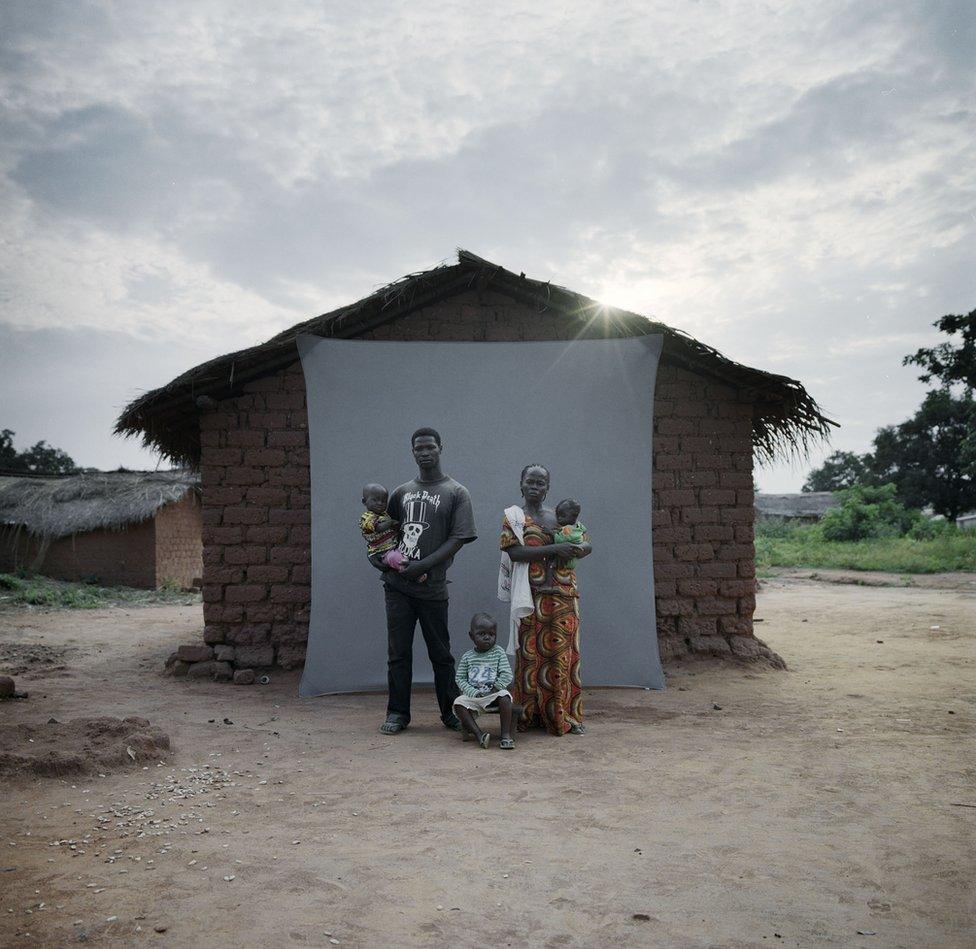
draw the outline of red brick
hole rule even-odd
[[[224,523],[228,525],[232,524],[251,525],[264,524],[267,520],[268,512],[266,507],[258,506],[228,506],[223,509]]]
[[[202,555],[205,576],[208,567],[222,564],[223,560],[223,547],[215,547],[204,544]]]
[[[718,484],[719,476],[716,471],[696,468],[692,470],[682,471],[678,472],[678,485],[683,488],[706,487],[712,487]]]
[[[219,566],[207,570],[206,575],[204,579],[208,582],[215,584],[232,584],[242,582],[244,574],[242,569],[238,567]]]
[[[718,508],[712,507],[696,507],[692,506],[683,508],[681,512],[681,519],[682,523],[695,525],[700,524],[710,524],[719,523],[720,519],[720,513]]]
[[[689,455],[655,453],[654,460],[655,469],[663,471],[674,470],[690,470],[692,466],[692,457]]]
[[[732,526],[734,527],[734,538],[737,543],[746,543],[750,544],[754,542],[755,536],[755,530],[753,525],[745,524],[737,524]]]
[[[201,522],[204,527],[209,526],[219,526],[222,522],[223,509],[219,507],[209,506],[201,512]]]
[[[655,542],[666,544],[680,542],[690,542],[692,539],[690,527],[678,526],[676,527],[669,527],[655,528],[653,531],[653,538]]]
[[[675,472],[667,471],[662,471],[658,469],[653,472],[652,482],[654,491],[673,488],[677,486],[677,476]]]
[[[747,595],[754,595],[755,591],[755,579],[738,579],[736,580],[725,580],[721,582],[720,589],[721,595],[725,597],[739,597]]]
[[[244,491],[248,503],[263,505],[270,507],[285,507],[288,502],[288,494],[286,489],[270,487],[265,485],[249,486]]]
[[[755,572],[756,570],[754,561],[740,561],[737,566],[738,568],[738,576],[744,578],[750,578],[755,577]]]
[[[265,471],[260,468],[248,467],[242,467],[228,468],[225,481],[229,484],[250,485],[261,484],[265,482],[267,478]]]
[[[290,545],[308,547],[311,543],[311,529],[309,525],[294,525],[289,529],[288,538]]]
[[[251,412],[248,417],[248,423],[251,428],[259,430],[283,429],[288,427],[286,412]]]
[[[753,508],[755,501],[755,497],[753,489],[751,487],[746,489],[740,488],[736,490],[736,503],[740,506]]]
[[[204,459],[200,469],[204,497],[214,488],[222,486],[226,480],[227,472],[227,467],[208,465]]]
[[[260,584],[242,584],[227,587],[225,594],[225,601],[230,604],[239,603],[250,603],[259,602],[265,599],[267,595],[267,590],[265,586]]]
[[[695,494],[693,490],[689,489],[677,489],[675,490],[668,490],[659,492],[659,503],[663,506],[669,508],[690,506],[696,504]]]
[[[303,563],[310,562],[310,550],[306,547],[275,546],[271,550],[271,563]]]
[[[287,465],[308,468],[310,464],[310,454],[308,448],[295,448],[287,450]]]
[[[273,602],[280,603],[307,602],[310,598],[310,587],[303,585],[272,585],[270,597]]]
[[[243,528],[239,526],[223,526],[219,527],[207,526],[202,529],[203,544],[208,545],[233,545],[240,544],[243,539]]]
[[[251,449],[245,449],[243,453],[243,464],[258,467],[278,467],[286,464],[286,453],[284,449],[272,448],[255,448]]]
[[[251,581],[277,583],[284,582],[289,579],[289,568],[285,565],[255,564],[247,567],[247,578]]]
[[[218,583],[204,583],[202,589],[202,598],[205,603],[213,603],[221,601],[223,598],[224,586]]]
[[[727,562],[716,561],[709,563],[703,563],[698,566],[698,574],[703,577],[726,579],[734,579],[737,575],[737,565],[732,562]]]
[[[311,583],[311,564],[305,565],[296,565],[292,566],[290,579],[294,583],[307,585]]]
[[[230,564],[248,565],[266,563],[268,558],[266,547],[257,545],[242,545],[226,547],[224,558],[225,563]]]
[[[677,581],[671,580],[655,579],[654,586],[654,593],[656,598],[664,598],[677,596]]]
[[[270,485],[285,486],[296,486],[301,487],[310,485],[310,476],[308,467],[286,465],[281,467],[269,468],[267,474],[267,480]]]
[[[310,524],[310,510],[307,508],[293,508],[289,509],[279,508],[273,508],[269,510],[269,523],[290,525],[297,524]]]
[[[693,615],[695,611],[694,601],[689,598],[666,598],[656,597],[656,604],[657,612],[662,615],[674,616],[675,615]]]
[[[720,513],[720,519],[722,523],[734,524],[737,523],[744,523],[753,524],[755,517],[754,507],[750,506],[745,507],[723,508]]]
[[[655,580],[660,579],[670,579],[690,577],[694,575],[694,566],[689,563],[661,563],[655,562],[654,567],[654,572]]]
[[[723,616],[719,618],[719,629],[724,635],[753,636],[753,622],[751,618],[732,616]]]
[[[691,637],[715,635],[717,631],[717,621],[715,617],[693,617],[681,616],[678,620],[678,635]]]
[[[678,436],[665,436],[659,435],[653,439],[653,450],[655,454],[678,454],[681,449],[681,445],[682,439]]]
[[[220,508],[226,505],[238,504],[243,498],[245,489],[239,486],[225,486],[223,487],[216,487],[206,491],[204,500],[207,507],[215,507]]]
[[[735,599],[731,599],[718,597],[700,597],[695,600],[695,612],[700,615],[704,616],[723,615],[734,615],[736,612],[736,603]]]
[[[736,502],[736,494],[735,490],[718,488],[706,488],[701,490],[700,497],[700,501],[702,505],[722,506],[723,505],[734,505]]]
[[[711,596],[718,594],[719,580],[711,579],[696,578],[692,577],[678,580],[677,585],[681,594],[688,596]]]
[[[733,528],[729,525],[701,524],[693,527],[695,541],[731,541],[733,538]]]
[[[665,509],[656,509],[652,511],[652,523],[655,530],[661,527],[666,527],[671,526],[671,514],[669,510]]]
[[[755,554],[754,546],[750,544],[726,544],[719,547],[717,553],[718,559],[727,561],[750,560],[754,560]]]
[[[669,563],[674,561],[673,545],[657,544],[653,544],[653,559],[655,563]]]
[[[709,544],[684,544],[675,546],[675,555],[678,560],[687,561],[707,561],[712,559],[715,555],[713,546]]]
[[[746,595],[738,599],[738,613],[742,616],[752,616],[755,611],[756,600],[754,595]]]
[[[720,474],[720,483],[722,487],[729,488],[741,488],[752,489],[753,481],[751,474],[740,471],[722,471]]]
[[[709,413],[709,404],[704,401],[679,399],[675,402],[673,415],[676,417],[681,418],[705,418]]]
[[[303,392],[299,391],[278,391],[280,392],[268,393],[265,398],[267,408],[272,411],[283,410],[292,410],[305,408],[305,396]]]
[[[307,445],[308,437],[306,431],[281,430],[269,432],[267,438],[268,446],[276,448],[304,447]]]
[[[243,429],[238,431],[229,431],[226,435],[226,445],[231,446],[245,448],[259,448],[264,446],[265,440],[264,432],[256,429]]]
[[[207,451],[206,462],[211,465],[226,466],[235,466],[241,463],[242,450],[238,448],[214,448]]]
[[[289,528],[284,525],[261,525],[248,527],[246,531],[246,538],[248,542],[260,544],[282,544],[287,542],[289,535]]]
[[[221,447],[221,440],[222,430],[208,430],[200,432],[199,438],[202,449]]]
[[[697,419],[686,418],[676,419],[678,418],[660,416],[655,408],[655,429],[658,434],[663,435],[677,435],[681,436],[690,435],[697,435],[699,432],[699,423]]]

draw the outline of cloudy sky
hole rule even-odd
[[[142,2],[12,0],[0,6],[0,428],[13,428],[19,449],[45,438],[88,466],[156,467],[158,458],[109,432],[126,402],[213,355],[258,343],[295,322],[354,300],[400,275],[451,257],[456,246],[679,327],[746,364],[799,378],[842,426],[831,447],[865,451],[876,428],[911,415],[924,389],[900,357],[935,340],[933,319],[976,307],[976,7],[968,0],[820,2],[520,3]],[[810,462],[778,465],[758,472],[764,490],[798,490]]]

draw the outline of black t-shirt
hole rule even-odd
[[[415,479],[396,487],[389,498],[388,512],[400,525],[401,540],[398,549],[411,561],[422,559],[435,551],[449,539],[459,539],[467,543],[477,538],[470,495],[466,488],[448,475],[436,482],[421,482]],[[390,588],[417,598],[433,600],[448,599],[446,574],[453,557],[429,570],[425,582],[403,579],[395,569],[383,573],[384,583]]]

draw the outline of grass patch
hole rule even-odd
[[[880,538],[857,541],[825,541],[818,525],[794,527],[757,521],[755,542],[757,571],[774,567],[828,568],[913,574],[952,572],[976,572],[976,532],[952,531],[930,539],[916,539],[909,537]]]
[[[169,586],[159,590],[148,590],[124,587],[104,587],[93,584],[64,582],[40,576],[22,577],[0,573],[0,607],[37,607],[49,609],[94,609],[118,605],[137,606],[185,604],[199,602],[199,594],[180,591]]]

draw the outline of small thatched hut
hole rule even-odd
[[[793,524],[811,524],[819,522],[827,511],[840,505],[840,500],[833,491],[785,494],[767,494],[757,493],[755,500],[756,511],[758,519],[785,522]]]
[[[97,579],[101,584],[156,588],[170,581],[188,589],[202,578],[202,515],[198,474],[191,471],[162,472],[103,472],[64,476],[0,477],[0,572],[24,568],[61,580]]]
[[[129,404],[116,424],[118,433],[142,435],[143,442],[177,462],[201,467],[203,492],[205,641],[233,645],[241,664],[294,666],[303,662],[310,603],[310,488],[305,385],[294,339],[300,334],[381,340],[550,340],[663,334],[664,340],[654,408],[654,572],[659,635],[664,658],[685,654],[757,656],[766,649],[752,636],[755,604],[753,458],[796,449],[825,434],[831,424],[799,382],[738,364],[685,334],[639,315],[608,307],[571,290],[524,277],[461,250],[457,262],[403,278],[360,301],[299,324],[260,345],[211,360]]]

